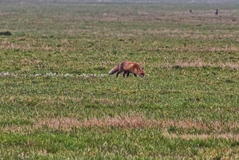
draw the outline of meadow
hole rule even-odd
[[[4,33],[8,31],[11,35],[0,34],[0,159],[239,159],[239,153],[239,73],[239,45],[239,16],[238,3],[166,3],[108,3],[98,2],[60,3],[0,2],[0,32]],[[145,68],[145,77],[135,77],[131,74],[128,78],[109,76],[108,71],[123,60],[135,61]],[[215,14],[215,9],[219,9],[219,15]]]

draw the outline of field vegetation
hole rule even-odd
[[[239,151],[239,76],[238,72],[239,68],[239,16],[238,3],[193,3],[185,2],[176,4],[164,2],[160,3],[130,3],[76,2],[68,3],[55,1],[50,3],[16,2],[10,2],[0,1],[0,132],[0,159],[185,159],[239,159]],[[142,78],[131,75],[127,78],[108,76],[108,71],[119,63],[125,60],[135,61],[145,68],[146,76]],[[219,9],[219,15],[215,14],[215,9]]]

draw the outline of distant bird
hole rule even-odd
[[[215,14],[218,15],[218,10],[217,8]]]
[[[190,13],[192,13],[192,10],[190,8]]]

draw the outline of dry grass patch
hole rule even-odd
[[[239,50],[239,48],[236,46],[228,46],[224,47],[210,46],[205,46],[200,48],[193,46],[186,46],[182,48],[181,47],[181,51],[197,52],[227,52],[225,53],[230,52],[238,52]]]
[[[161,120],[149,119],[142,115],[121,115],[123,116],[108,117],[87,119],[80,121],[74,118],[63,117],[55,118],[49,118],[40,120],[35,123],[35,128],[40,128],[45,126],[50,128],[57,129],[65,129],[67,130],[72,128],[73,127],[81,128],[102,127],[107,127],[130,128],[152,128],[159,127],[163,129],[171,127],[175,127],[185,129],[193,128],[199,130],[201,130],[205,132],[216,132],[214,133],[222,132],[220,133],[226,132],[230,132],[234,130],[239,128],[239,123],[237,122],[222,122],[218,121],[214,122],[210,122],[187,120]]]
[[[80,120],[79,122],[78,120],[74,118],[63,117],[61,118],[49,118],[41,120],[36,123],[35,122],[34,128],[36,128],[36,129],[45,127],[54,129],[59,130],[66,130],[66,131],[70,130],[74,127],[81,126]]]
[[[50,127],[48,128],[58,129],[69,130],[73,128],[74,127],[78,128],[82,128],[103,127],[110,127],[129,128],[141,128],[146,126],[146,122],[144,118],[136,116],[137,117],[129,117],[127,116],[123,117],[118,116],[114,117],[108,117],[100,119],[94,118],[88,120],[78,121],[77,119],[64,117],[62,118],[54,118],[44,119],[39,121],[35,124],[35,128]]]
[[[37,130],[35,129],[47,128],[64,131],[70,131],[75,128],[94,128],[92,127],[107,128],[112,127],[124,129],[138,129],[157,128],[161,129],[164,137],[169,138],[181,138],[186,140],[203,139],[201,140],[212,139],[217,139],[234,140],[239,141],[239,134],[233,134],[233,132],[239,128],[239,122],[222,122],[218,121],[214,122],[210,122],[187,120],[161,120],[149,119],[142,115],[123,115],[121,116],[109,117],[105,117],[98,119],[97,118],[87,119],[80,121],[75,118],[66,117],[52,118],[41,119],[36,121],[34,125],[20,126],[8,126],[0,130],[3,132],[10,132],[14,133],[19,132],[27,132]],[[181,130],[194,129],[199,130],[203,132],[202,134],[194,133],[196,134],[181,134],[171,133],[169,130],[172,126]]]
[[[239,134],[226,133],[224,134],[172,134],[167,132],[163,132],[163,136],[167,138],[172,139],[179,138],[187,140],[194,140],[199,139],[203,140],[214,139],[219,139],[232,140],[239,141]]]
[[[196,59],[198,60],[190,61],[191,62],[185,61],[177,61],[176,64],[172,65],[166,65],[171,68],[172,67],[178,66],[179,67],[200,67],[198,68],[203,67],[218,67],[223,69],[227,69],[238,70],[239,68],[239,64],[237,63],[231,62],[221,63],[223,62],[213,63],[209,62],[205,62],[200,59]]]

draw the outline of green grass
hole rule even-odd
[[[181,3],[177,5],[171,3],[20,3],[0,2],[0,32],[10,31],[13,35],[9,36],[0,35],[0,159],[158,159],[238,159],[239,132],[238,113],[239,96],[238,81],[238,59],[238,3],[225,4]],[[145,68],[146,76],[142,78],[131,75],[127,78],[108,76],[108,71],[119,63],[125,60],[138,62]],[[215,8],[219,8],[219,15],[214,14]],[[193,14],[188,13],[193,8]]]

